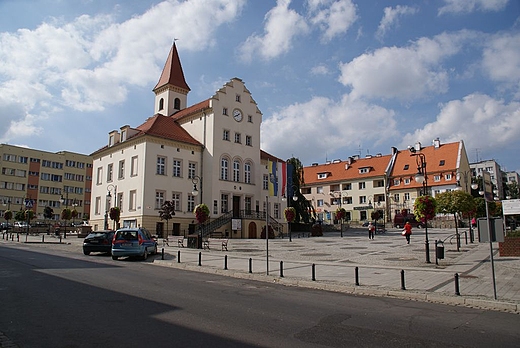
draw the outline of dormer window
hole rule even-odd
[[[400,184],[400,180],[398,179],[394,179],[393,183],[395,187],[396,186],[399,186]]]
[[[445,164],[445,160],[440,160],[439,165],[440,166],[444,166]]]
[[[407,164],[405,164],[403,170],[408,170],[409,169],[409,165]]]
[[[121,131],[121,140],[122,142],[126,140],[127,134],[126,130],[122,130],[124,131]]]
[[[318,179],[326,179],[328,175],[326,174],[328,173],[318,173]]]
[[[445,176],[445,180],[448,181],[452,180],[452,174],[446,174]]]
[[[370,169],[369,167],[364,167],[366,168],[361,168],[359,169],[359,173],[362,174],[368,173]]]

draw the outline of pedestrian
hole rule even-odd
[[[407,241],[407,244],[410,244],[410,237],[412,233],[412,228],[411,224],[407,221],[405,224],[403,231],[403,235],[404,235]]]
[[[370,221],[368,225],[369,239],[374,239],[375,229],[375,227]]]

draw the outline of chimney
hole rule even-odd
[[[440,148],[440,140],[437,136],[437,138],[433,140],[433,142],[434,148]]]
[[[422,147],[421,148],[421,144],[420,142],[416,142],[414,147],[416,151],[420,151]]]

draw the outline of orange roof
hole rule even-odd
[[[141,125],[135,129],[141,131],[132,137],[133,138],[144,135],[149,135],[186,143],[196,145],[202,145],[198,141],[193,138],[189,133],[171,118],[160,114],[156,114],[148,119]]]
[[[423,153],[426,164],[426,171],[428,178],[428,186],[446,185],[446,181],[434,182],[432,175],[446,173],[451,173],[455,175],[458,168],[458,161],[460,149],[460,142],[442,144],[437,148],[434,146],[428,146],[415,153]],[[413,156],[409,150],[399,151],[389,178],[403,178],[408,177],[412,179],[418,171],[418,163],[420,163],[420,156]],[[411,180],[410,185],[407,185],[407,188],[411,188],[422,187],[415,180]],[[390,189],[398,189],[403,187],[393,187],[391,179],[390,181]]]
[[[180,110],[172,115],[171,116],[174,120],[179,120],[190,115],[198,113],[204,110],[209,109],[209,99],[205,99],[207,100],[202,101],[187,108]]]
[[[168,84],[190,91],[190,89],[186,82],[178,53],[174,42],[170,51],[166,62],[159,80],[153,90],[155,90]]]
[[[375,156],[367,158],[353,159],[349,165],[349,161],[342,161],[325,164],[304,167],[304,179],[305,185],[310,185],[320,183],[331,183],[362,178],[384,176],[387,167],[391,158],[391,155],[385,155],[383,156]],[[323,179],[318,179],[318,174],[322,174],[327,173],[327,178]],[[367,168],[370,170],[366,173],[360,173],[361,168]]]

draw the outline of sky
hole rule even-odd
[[[297,157],[305,166],[357,155],[389,154],[392,146],[403,150],[417,142],[430,146],[436,137],[443,143],[464,140],[469,162],[495,159],[505,171],[520,171],[520,0],[426,0],[422,1],[364,0],[123,0],[0,0],[0,142],[52,152],[67,151],[90,154],[108,143],[108,133],[125,125],[138,126],[154,113],[154,89],[174,39],[189,87],[188,106],[207,99],[234,76],[243,80],[263,114],[261,141],[262,149],[282,159]]]

